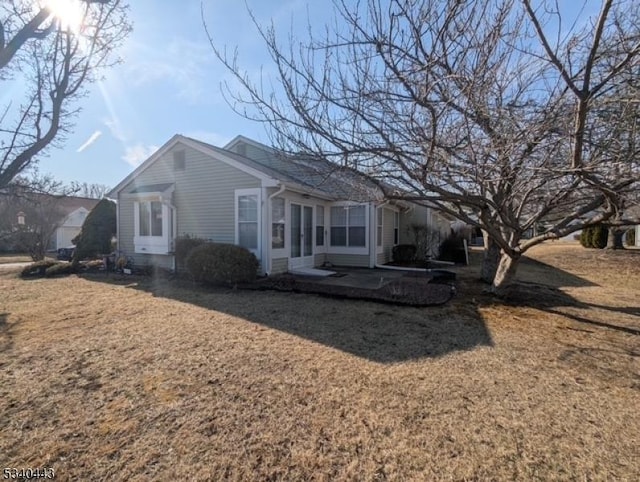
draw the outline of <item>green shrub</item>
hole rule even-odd
[[[176,263],[178,269],[186,269],[186,260],[193,249],[208,242],[208,241],[202,238],[195,237],[187,234],[176,238],[174,252]]]
[[[58,262],[49,267],[45,271],[45,276],[50,277],[68,275],[77,272],[77,270],[72,263],[64,262]]]
[[[417,246],[412,244],[400,244],[392,247],[392,258],[394,262],[409,262],[414,260],[416,256],[417,252]]]
[[[48,259],[44,259],[33,263],[23,268],[21,272],[21,277],[25,278],[34,277],[41,277],[45,276],[46,270],[57,263],[56,261]]]
[[[628,246],[635,246],[636,240],[636,229],[637,228],[633,227],[627,231],[625,235],[625,241]]]
[[[80,234],[73,239],[73,242],[76,246],[73,259],[73,263],[77,265],[80,260],[106,254],[112,252],[112,239],[116,232],[116,204],[108,199],[104,198],[92,209],[83,223]]]
[[[186,260],[186,268],[195,281],[211,284],[233,285],[238,283],[249,282],[256,278],[258,266],[258,261],[252,253],[243,247],[228,244],[206,243],[192,249]]]
[[[607,243],[608,235],[608,230],[605,226],[601,225],[593,225],[595,226],[590,226],[583,229],[580,238],[580,242],[583,247],[590,248],[602,249],[606,247]]]
[[[464,244],[464,238],[456,234],[452,234],[442,242],[440,246],[440,253],[439,260],[446,261],[457,263],[466,263],[466,258]]]

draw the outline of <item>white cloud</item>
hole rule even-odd
[[[205,100],[213,94],[217,94],[217,85],[212,86],[212,80],[216,78],[215,71],[220,69],[216,62],[210,46],[204,42],[197,42],[181,38],[173,38],[165,48],[155,48],[140,44],[135,46],[135,59],[129,63],[129,77],[137,87],[159,81],[168,81],[173,84],[179,97],[191,103],[199,103]]]
[[[127,136],[118,118],[114,116],[115,117],[107,118],[103,119],[102,121],[109,130],[112,136],[116,139],[122,142],[127,142]]]
[[[218,147],[222,147],[231,141],[232,138],[222,135],[216,132],[199,130],[197,131],[192,131],[185,134],[185,136],[190,137],[195,139]]]
[[[122,157],[122,159],[135,168],[139,166],[142,163],[156,151],[160,147],[153,145],[144,145],[141,143],[131,146],[125,147],[125,153]]]
[[[96,130],[96,131],[92,133],[88,139],[78,148],[76,152],[80,153],[87,149],[90,146],[102,135],[102,131],[98,130]]]

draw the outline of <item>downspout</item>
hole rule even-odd
[[[173,247],[172,264],[172,270],[175,274],[177,270],[175,251],[175,242],[177,235],[177,210],[173,203],[162,198],[162,203],[170,208],[171,212],[171,218],[172,230],[171,235],[173,236],[172,249]]]
[[[267,201],[267,221],[268,219],[267,227],[272,226],[272,211],[270,208],[271,200],[284,192],[286,188],[284,184],[280,183],[280,186],[278,190],[272,194],[268,196]],[[268,242],[265,250],[268,251],[268,256],[262,256],[266,259],[263,262],[265,268],[265,273],[268,277],[271,273],[272,265],[272,259],[271,246]],[[286,208],[286,202],[285,204],[285,210]]]

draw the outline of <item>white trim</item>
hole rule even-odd
[[[380,254],[384,253],[384,211],[385,207],[383,205],[375,206],[375,222],[376,220],[375,228],[375,232],[376,254]],[[380,235],[378,237],[378,228],[380,226]],[[381,221],[380,225],[377,223],[380,217]]]
[[[238,213],[238,198],[241,196],[248,196],[253,195],[257,196],[257,244],[256,249],[250,249],[262,263],[264,259],[262,251],[264,227],[262,225],[262,204],[261,200],[262,196],[262,188],[247,188],[243,189],[236,189],[234,192],[234,218],[235,244],[239,245]]]
[[[296,201],[289,201],[289,228],[288,233],[289,243],[288,260],[289,270],[294,270],[300,268],[310,268],[314,266],[315,262],[315,233],[314,229],[315,221],[315,211],[314,204],[307,204]],[[293,226],[291,214],[291,209],[293,205],[300,206],[300,228],[301,232],[300,249],[300,256],[296,257],[293,257],[292,252],[293,244],[290,242]],[[304,255],[305,245],[304,232],[305,208],[311,208],[311,238],[311,255]]]
[[[339,201],[328,204],[329,217],[327,247],[327,254],[334,254],[366,255],[370,257],[370,253],[369,249],[370,245],[370,203],[366,203],[349,201]],[[352,206],[365,206],[365,246],[352,247],[346,246],[333,246],[331,243],[331,207],[349,207]],[[349,227],[347,224],[347,233]]]
[[[174,209],[158,198],[154,199],[141,199],[134,202],[134,235],[133,239],[134,247],[134,252],[138,254],[159,254],[166,255],[170,254],[171,246],[171,237],[173,234],[169,228],[171,223],[169,217],[173,215]],[[162,215],[162,235],[158,236],[151,235],[145,236],[140,236],[140,216],[139,211],[141,202],[157,202],[161,203]]]
[[[314,254],[324,254],[327,252],[328,244],[327,216],[329,210],[326,205],[316,203],[314,206],[315,210],[314,217]],[[316,240],[317,242],[316,231],[318,226],[317,221],[317,215],[319,206],[323,208],[323,245],[317,245]]]

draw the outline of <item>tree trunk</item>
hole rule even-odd
[[[484,236],[485,248],[481,270],[481,280],[489,285],[493,283],[500,260],[500,248],[485,232]]]
[[[498,267],[491,288],[492,293],[500,297],[504,297],[508,296],[513,283],[521,256],[519,254],[515,256],[510,256],[504,253],[502,253]]]
[[[608,230],[608,235],[606,249],[624,249],[623,243],[624,231],[618,228],[613,228],[615,227],[610,226]]]

